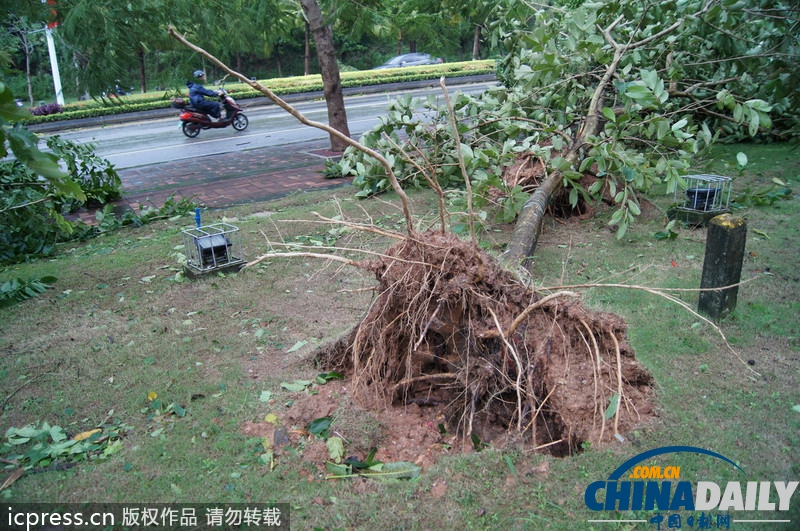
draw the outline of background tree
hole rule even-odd
[[[41,33],[42,28],[32,24],[25,18],[12,14],[8,23],[8,28],[12,35],[16,36],[18,40],[24,56],[25,72],[28,100],[32,106],[34,101],[32,74],[32,64],[34,47],[42,44],[42,38],[36,33]]]
[[[331,27],[324,18],[316,0],[300,0],[305,15],[314,38],[324,86],[324,93],[327,105],[329,125],[342,134],[349,137],[349,132],[337,59],[333,41],[333,35]],[[348,146],[337,135],[330,134],[331,150],[336,151],[342,151]]]
[[[477,0],[470,2],[461,2],[453,0],[445,0],[443,4],[448,13],[450,18],[462,21],[471,29],[472,38],[471,55],[473,60],[480,60],[483,35],[489,32],[493,22],[501,18],[499,14],[508,10],[509,2],[505,1]],[[520,4],[512,1],[511,5],[515,6]]]
[[[148,47],[144,39],[153,34],[152,28],[157,26],[152,16],[157,15],[160,5],[149,2],[141,2],[134,11],[133,4],[109,1],[65,0],[59,3],[59,21],[58,34],[69,46],[69,51],[76,66],[76,85],[80,92],[97,94],[113,86],[118,80],[124,84],[128,83],[132,72],[137,70],[141,89],[146,92],[146,78],[144,70],[144,55]],[[149,27],[144,31],[149,19]]]

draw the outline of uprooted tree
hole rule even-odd
[[[506,36],[509,52],[500,75],[506,85],[479,98],[450,97],[442,81],[444,105],[429,103],[430,119],[419,120],[410,97],[394,103],[384,124],[358,142],[321,123],[310,121],[263,86],[234,71],[170,29],[173,36],[232,75],[260,91],[304,124],[325,130],[349,146],[342,170],[355,172],[362,196],[393,188],[402,204],[407,233],[399,235],[374,226],[348,223],[351,228],[376,232],[397,241],[384,252],[361,261],[335,255],[306,252],[270,252],[251,262],[250,267],[267,258],[302,256],[336,260],[374,273],[378,294],[363,320],[337,342],[317,352],[324,367],[345,371],[355,395],[368,403],[431,406],[444,413],[449,428],[467,439],[496,440],[501,433],[522,436],[531,446],[562,455],[578,451],[585,442],[606,442],[653,415],[651,375],[638,363],[626,338],[626,324],[617,316],[587,310],[572,292],[528,288],[512,272],[533,251],[545,208],[560,189],[566,189],[566,204],[576,206],[583,195],[603,194],[621,206],[611,221],[623,232],[638,209],[636,192],[664,179],[670,188],[678,187],[689,158],[713,140],[712,130],[747,124],[751,135],[770,125],[767,100],[737,98],[731,88],[754,79],[740,69],[743,58],[718,57],[716,77],[693,77],[687,73],[703,70],[694,51],[705,46],[707,57],[723,53],[699,38],[710,27],[732,31],[756,11],[726,12],[727,2],[700,1],[647,3],[628,1],[590,5],[568,12],[551,9],[536,12],[522,30]],[[475,207],[488,196],[502,202],[510,219],[525,205],[503,267],[477,247]],[[399,175],[408,182],[427,182],[439,195],[440,228],[421,232],[416,227]],[[457,181],[463,184],[467,241],[449,231],[444,188]],[[534,183],[521,183],[525,163],[540,168]],[[758,44],[769,47],[777,42],[768,30]],[[787,21],[781,7],[766,14]],[[494,188],[506,191],[505,196],[492,196]],[[723,33],[721,38],[733,40],[733,33]]]
[[[439,229],[420,232],[416,227],[408,201],[387,157],[345,136],[328,125],[311,121],[262,85],[233,70],[170,28],[171,35],[233,76],[261,92],[306,125],[320,128],[380,162],[402,205],[407,233],[392,233],[374,226],[348,223],[351,228],[375,232],[398,241],[387,250],[369,260],[357,261],[335,255],[306,252],[270,252],[248,263],[248,267],[274,257],[312,256],[342,262],[374,273],[378,295],[361,323],[338,341],[318,352],[318,359],[326,368],[342,370],[353,383],[354,395],[366,403],[386,405],[416,404],[438,408],[447,420],[448,430],[469,440],[496,441],[506,433],[522,436],[535,448],[566,455],[580,450],[584,443],[607,441],[652,416],[652,377],[637,361],[626,337],[626,324],[617,316],[587,310],[572,292],[555,291],[546,296],[529,288],[478,247],[474,229],[466,242],[447,229],[442,189],[438,188],[441,208]],[[442,89],[449,103],[447,88],[442,80]],[[451,127],[458,127],[451,112]],[[461,156],[461,175],[466,175]]]

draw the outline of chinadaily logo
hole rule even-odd
[[[609,475],[608,479],[592,482],[585,490],[584,499],[589,510],[597,512],[598,518],[587,521],[596,524],[615,524],[626,523],[649,524],[658,531],[662,529],[729,529],[738,524],[757,524],[763,529],[784,529],[792,520],[780,517],[788,514],[792,497],[800,481],[748,481],[739,465],[722,455],[705,449],[686,446],[659,447],[642,453],[625,462]],[[681,476],[681,454],[687,453],[704,455],[718,460],[719,466],[731,467],[743,476],[741,481],[716,482],[710,481],[690,481]],[[620,514],[609,514],[616,511],[633,511],[649,513],[645,519],[619,519]],[[654,465],[646,463],[650,458],[672,454],[667,465]]]

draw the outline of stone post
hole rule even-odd
[[[724,214],[712,218],[708,224],[708,231],[701,283],[701,288],[719,288],[740,283],[746,237],[746,220],[734,217],[730,214]],[[730,288],[710,291],[701,291],[698,306],[699,311],[716,320],[722,319],[735,309],[738,295],[738,286]]]

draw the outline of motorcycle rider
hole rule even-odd
[[[194,78],[200,81],[187,81],[187,86],[189,89],[189,96],[190,104],[195,108],[211,116],[219,121],[221,119],[221,105],[217,102],[206,100],[204,96],[215,96],[217,97],[222,95],[222,91],[213,91],[205,88],[200,82],[206,82],[206,75],[204,71],[200,70],[196,70],[193,74]]]

